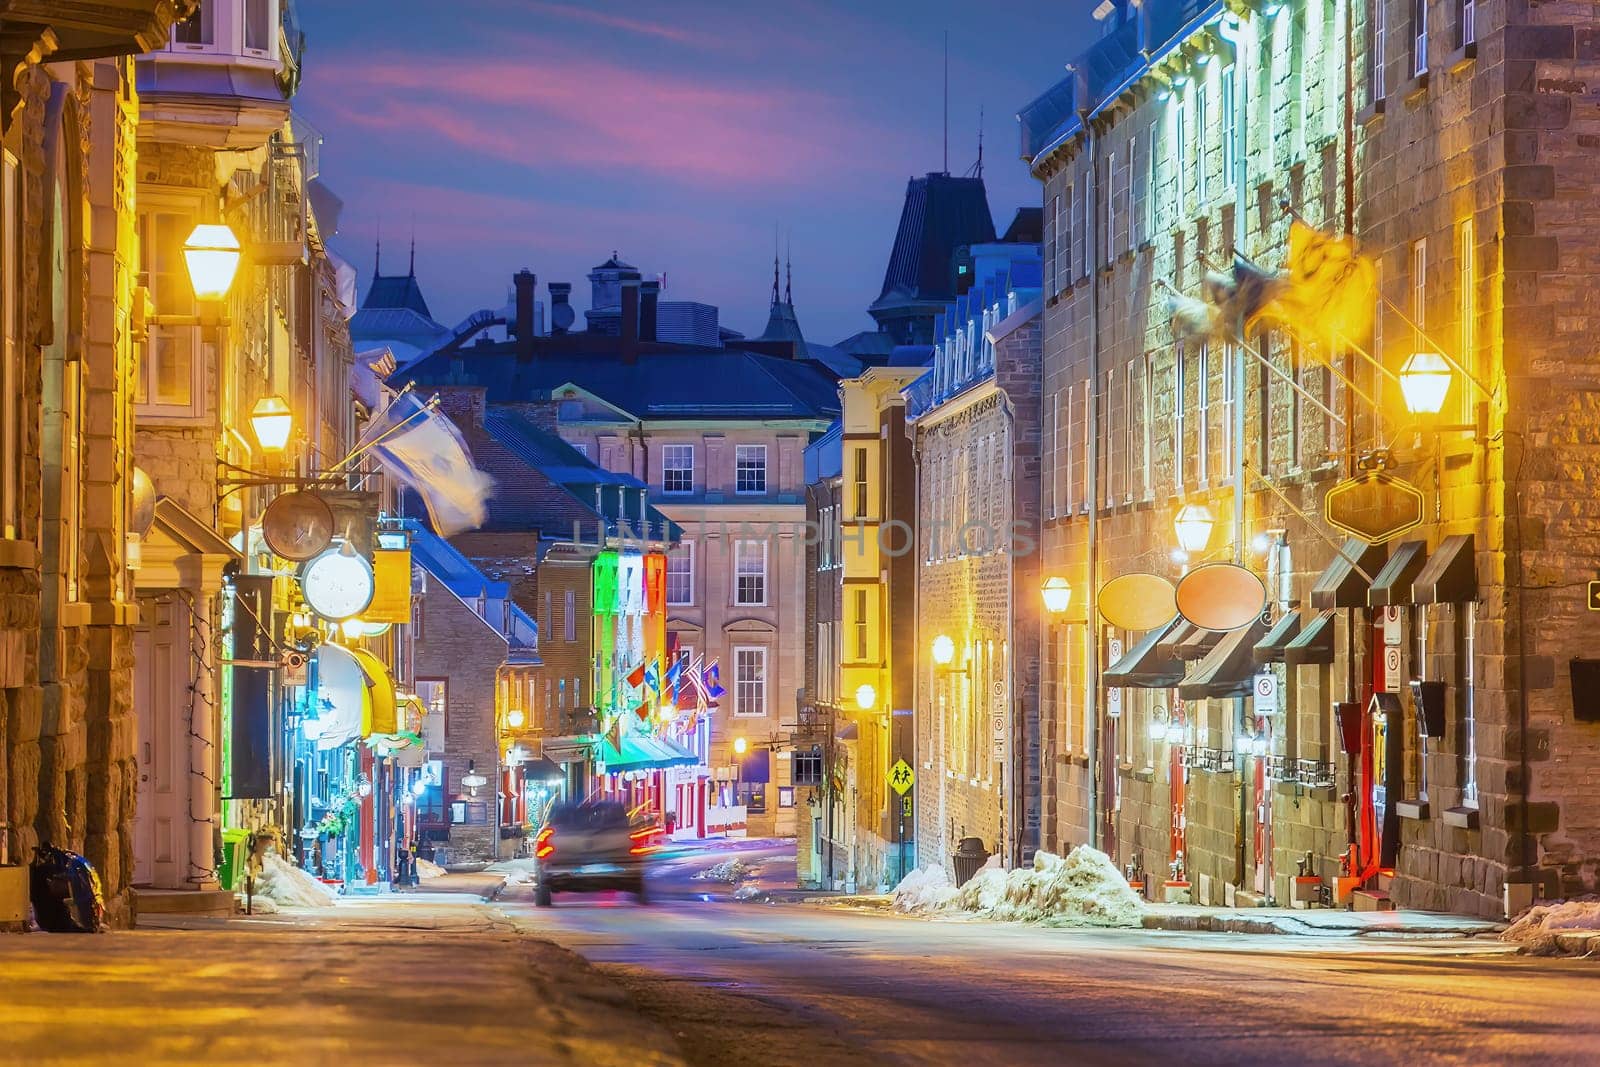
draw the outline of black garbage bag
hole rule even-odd
[[[93,866],[81,855],[45,844],[37,847],[30,868],[30,896],[35,918],[41,928],[49,932],[92,933],[100,931],[104,910],[101,882]]]

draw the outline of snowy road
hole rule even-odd
[[[677,878],[681,870],[664,878],[656,906],[637,908],[606,896],[560,900],[552,910],[537,909],[513,892],[499,902],[523,929],[576,950],[625,984],[652,1016],[672,1030],[693,1061],[708,1064],[1084,1064],[1145,1062],[1222,1063],[1583,1062],[1600,1060],[1600,963],[1516,958],[1489,941],[1416,942],[1124,931],[1088,932],[971,922],[937,922],[795,904],[763,905],[696,899]]]

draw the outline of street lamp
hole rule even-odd
[[[935,664],[941,667],[948,667],[953,660],[955,652],[954,642],[948,635],[940,634],[934,638],[931,648],[931,654]]]
[[[870,683],[863,683],[856,688],[855,697],[859,709],[863,711],[869,711],[875,706],[877,695],[875,688]]]
[[[265,453],[278,453],[285,449],[292,431],[293,417],[290,407],[281,395],[271,394],[258,399],[251,410],[250,419],[258,442]]]
[[[1416,352],[1407,358],[1399,373],[1400,387],[1409,413],[1420,415],[1436,415],[1441,411],[1453,377],[1452,369],[1441,354],[1433,352]]]
[[[1069,608],[1073,592],[1070,584],[1065,578],[1057,576],[1046,580],[1041,589],[1041,593],[1046,611],[1057,616],[1064,614]]]
[[[1174,519],[1174,530],[1180,547],[1185,553],[1195,554],[1203,552],[1209,543],[1215,519],[1209,508],[1201,504],[1187,504],[1180,509]]]
[[[520,729],[524,726],[526,719],[525,712],[520,708],[512,708],[507,711],[506,716],[506,723],[508,728],[513,729]]]
[[[241,256],[241,244],[227,224],[202,224],[195,225],[182,248],[194,295],[199,301],[219,301],[225,298],[237,272]]]
[[[743,736],[735,737],[732,743],[733,751],[737,754],[741,756],[745,754],[748,748],[748,742]]]

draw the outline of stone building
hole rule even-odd
[[[1046,848],[1093,842],[1203,903],[1354,901],[1358,907],[1417,906],[1489,913],[1584,887],[1595,811],[1577,787],[1587,706],[1563,661],[1581,660],[1579,581],[1590,574],[1576,485],[1559,472],[1579,453],[1574,418],[1586,373],[1561,357],[1580,348],[1583,264],[1569,229],[1595,194],[1577,169],[1572,92],[1587,70],[1581,30],[1552,13],[1379,3],[1354,12],[1292,3],[1244,9],[1160,3],[1106,8],[1106,32],[1066,80],[1022,112],[1023,149],[1043,187],[1046,219],[1044,573],[1069,579],[1088,611],[1048,631],[1043,700]],[[1175,327],[1171,294],[1201,298],[1238,255],[1273,271],[1285,265],[1293,218],[1332,236],[1351,232],[1377,269],[1372,331],[1330,338],[1280,320],[1246,336],[1230,321],[1205,332]],[[1096,614],[1099,589],[1115,575],[1144,572],[1178,581],[1188,568],[1223,559],[1241,563],[1267,586],[1263,621],[1225,635],[1176,623],[1151,631],[1115,632]],[[1322,517],[1329,487],[1380,463],[1425,492],[1420,526],[1374,544],[1348,539]],[[1416,351],[1449,365],[1445,411],[1433,418],[1407,413],[1400,373]],[[1217,522],[1204,549],[1174,557],[1177,512],[1202,505]]]
[[[160,45],[193,4],[163,0],[108,5],[66,2],[0,4],[0,124],[0,328],[4,337],[0,379],[0,603],[0,901],[8,913],[27,898],[25,867],[36,844],[47,842],[83,852],[101,873],[110,923],[128,923],[133,859],[132,824],[136,786],[132,627],[138,620],[127,549],[131,498],[132,378],[137,240],[134,224],[134,158],[138,100],[129,56]]]
[[[916,659],[914,812],[917,866],[945,862],[962,838],[975,837],[1010,866],[1026,861],[1039,845],[1038,601],[1037,558],[1033,550],[1038,506],[1040,340],[1038,252],[1030,246],[987,245],[974,248],[978,280],[940,319],[931,367],[904,391],[906,430],[913,442],[917,475],[915,652]]]

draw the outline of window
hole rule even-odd
[[[1199,211],[1204,211],[1208,197],[1207,174],[1208,169],[1206,160],[1205,145],[1208,117],[1208,94],[1205,79],[1205,68],[1201,68],[1195,89],[1195,117],[1194,130],[1196,138],[1195,160],[1196,164],[1196,194]]]
[[[767,450],[765,445],[737,445],[736,450],[736,492],[746,494],[763,494],[767,492]]]
[[[1138,496],[1143,500],[1151,499],[1154,491],[1154,481],[1152,468],[1153,450],[1153,388],[1150,357],[1147,355],[1137,362],[1138,380],[1135,419],[1137,437],[1135,452],[1135,461],[1137,468]]]
[[[693,574],[694,542],[685,540],[668,550],[666,564],[666,604],[671,605],[689,605],[693,603]]]
[[[1105,167],[1106,185],[1106,200],[1107,222],[1103,239],[1104,263],[1109,264],[1115,257],[1118,251],[1117,233],[1122,224],[1122,213],[1117,194],[1117,153],[1111,150],[1107,155]]]
[[[564,606],[564,628],[563,637],[566,642],[571,643],[576,641],[576,619],[577,615],[575,603],[575,590],[569,589],[565,591]]]
[[[1175,173],[1172,185],[1172,221],[1175,226],[1182,217],[1188,180],[1188,171],[1186,106],[1183,101],[1179,101],[1178,106],[1172,107],[1173,121],[1172,141],[1175,163]]]
[[[1056,392],[1045,398],[1041,447],[1051,459],[1042,477],[1043,509],[1046,518],[1054,518],[1057,514],[1057,488],[1061,459],[1059,443],[1060,394]]]
[[[1090,171],[1085,171],[1076,201],[1076,220],[1074,231],[1080,236],[1076,244],[1079,258],[1075,272],[1079,278],[1088,276],[1091,270],[1092,249],[1090,241],[1089,215],[1091,198]]]
[[[173,43],[178,46],[189,46],[181,50],[191,50],[196,46],[205,46],[213,44],[216,38],[215,27],[216,16],[214,0],[201,0],[199,7],[191,17],[175,26],[173,32]]]
[[[1236,80],[1237,64],[1231,64],[1222,69],[1220,93],[1222,168],[1223,187],[1232,189],[1236,179],[1236,166],[1239,152],[1236,103]]]
[[[415,682],[415,691],[425,710],[424,735],[425,743],[430,750],[436,750],[448,735],[448,715],[447,681],[443,679],[431,679],[417,678]]]
[[[1197,352],[1196,393],[1195,413],[1197,418],[1195,460],[1197,482],[1203,486],[1208,482],[1210,463],[1210,406],[1211,402],[1209,344],[1202,341]]]
[[[1055,271],[1057,293],[1067,290],[1072,284],[1072,249],[1073,239],[1072,214],[1075,210],[1075,185],[1067,183],[1065,195],[1057,197],[1057,237]]]
[[[1457,47],[1462,48],[1475,43],[1475,0],[1457,0]]]
[[[1042,260],[1043,280],[1043,294],[1046,299],[1052,299],[1058,292],[1055,283],[1055,260],[1059,252],[1059,239],[1060,231],[1057,221],[1061,213],[1061,197],[1058,193],[1046,198],[1044,209],[1044,243]]]
[[[759,606],[766,604],[767,543],[755,541],[737,541],[735,545],[735,605]]]
[[[1230,482],[1235,472],[1234,447],[1236,374],[1235,369],[1239,354],[1236,345],[1229,343],[1224,346],[1224,358],[1221,368],[1221,404],[1217,419],[1220,444],[1218,451],[1219,461],[1219,481]]]
[[[792,781],[795,786],[820,786],[823,782],[823,754],[819,748],[808,751],[797,749],[793,752],[791,770]]]
[[[1074,457],[1072,425],[1071,420],[1074,411],[1075,385],[1069,384],[1065,390],[1056,394],[1052,405],[1055,415],[1054,436],[1050,443],[1051,450],[1057,457],[1057,465],[1052,474],[1052,488],[1055,494],[1058,516],[1069,516],[1073,505],[1072,490],[1072,469]]]
[[[547,590],[544,594],[541,627],[541,632],[545,634],[553,634],[552,613],[552,606],[553,596],[552,592]]]
[[[0,178],[0,226],[4,227],[0,241],[0,352],[0,391],[4,392],[0,405],[0,515],[0,525],[6,540],[17,539],[19,532],[19,496],[22,459],[21,454],[20,415],[18,400],[21,393],[21,377],[18,302],[22,290],[18,237],[21,221],[18,159],[9,151],[4,151]]]
[[[736,647],[734,651],[735,699],[734,716],[747,717],[763,716],[767,714],[767,686],[766,673],[767,649],[763,647]]]
[[[868,481],[868,450],[864,447],[855,447],[854,452],[854,489],[855,517],[859,520],[868,520],[872,518],[868,505],[869,486]]]
[[[1463,710],[1463,732],[1462,805],[1476,808],[1479,804],[1475,726],[1475,612],[1473,604],[1459,605],[1461,634],[1462,632],[1460,661],[1461,695]]]
[[[578,453],[586,458],[590,456],[588,443],[582,442],[575,443],[571,443],[571,447]]]
[[[1428,261],[1426,237],[1414,242],[1411,249],[1411,278],[1412,286],[1411,317],[1414,329],[1414,347],[1419,351],[1427,344],[1421,333],[1427,328],[1426,319],[1427,294],[1426,279]]]
[[[1187,461],[1185,446],[1186,434],[1187,380],[1184,345],[1177,343],[1174,349],[1173,374],[1174,383],[1172,392],[1174,408],[1173,456],[1172,465],[1174,490],[1180,493],[1186,483]]]
[[[662,447],[662,490],[664,494],[688,494],[694,491],[694,447],[688,444],[669,444]]]
[[[1412,12],[1412,35],[1411,64],[1413,77],[1419,77],[1428,73],[1427,41],[1428,35],[1428,0],[1411,0]]]
[[[147,415],[190,416],[198,414],[204,360],[199,356],[200,339],[198,327],[150,325],[143,349],[135,385],[135,401]],[[140,283],[147,288],[157,315],[194,315],[194,300],[181,253],[182,246],[194,224],[188,212],[154,209],[139,213]]]
[[[247,53],[255,54],[268,52],[271,44],[271,35],[273,19],[273,0],[244,0],[244,48]]]
[[[1370,42],[1368,59],[1371,98],[1374,102],[1383,100],[1386,95],[1385,72],[1385,56],[1387,44],[1387,0],[1372,0],[1370,31]]]
[[[852,622],[854,635],[855,661],[867,661],[869,657],[869,626],[868,593],[866,589],[855,589],[854,594],[854,616]]]
[[[1136,249],[1145,243],[1150,229],[1148,216],[1149,206],[1149,190],[1154,184],[1154,138],[1147,139],[1144,150],[1146,161],[1141,168],[1138,150],[1140,142],[1130,137],[1129,159],[1130,169],[1128,182],[1130,202],[1130,247]]]
[[[1456,382],[1459,422],[1464,425],[1475,423],[1474,411],[1476,400],[1472,384],[1466,377],[1477,375],[1475,304],[1475,221],[1470,217],[1461,221],[1459,229],[1458,280],[1460,312],[1459,362],[1466,373],[1459,376]]]

